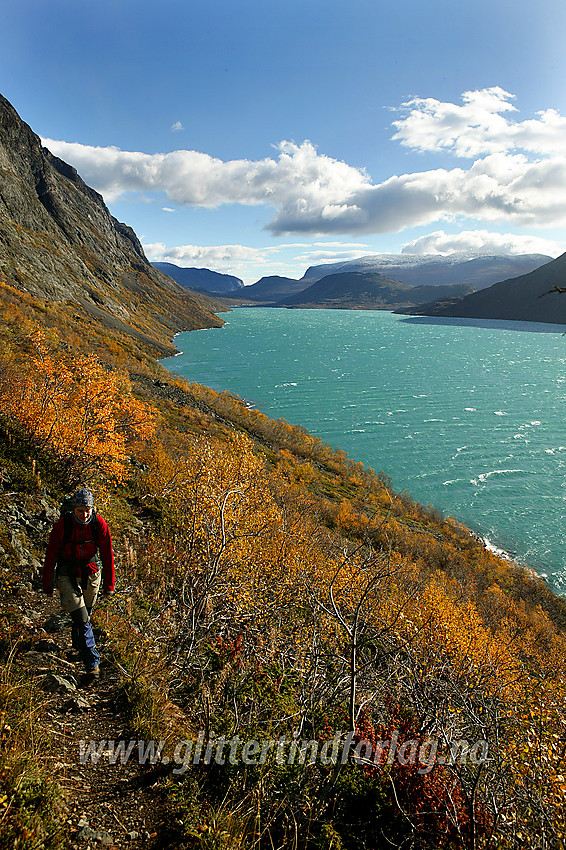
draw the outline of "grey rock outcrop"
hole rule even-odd
[[[219,326],[223,322],[210,311],[216,306],[202,297],[190,295],[174,281],[151,266],[134,231],[111,215],[100,194],[85,184],[74,168],[51,154],[7,100],[0,95],[0,282],[38,298],[53,302],[74,301],[87,314],[113,329],[150,342],[153,336],[147,322],[148,310],[156,327],[161,329],[160,339],[182,328]]]

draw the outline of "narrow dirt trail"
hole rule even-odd
[[[70,619],[62,612],[56,591],[51,599],[36,590],[25,590],[19,606],[31,641],[24,643],[17,657],[46,693],[48,700],[42,723],[53,742],[47,757],[51,760],[51,774],[63,792],[66,810],[65,840],[71,848],[105,847],[124,848],[184,848],[165,805],[163,786],[168,774],[162,765],[140,764],[137,745],[125,763],[120,757],[113,759],[112,752],[119,743],[138,739],[129,726],[127,702],[121,684],[122,675],[107,652],[102,636],[96,635],[102,660],[100,681],[88,687],[81,687],[82,663],[66,661],[65,655],[71,650]],[[98,759],[87,756],[90,742],[100,754]]]
[[[186,846],[166,804],[165,786],[171,777],[170,769],[161,764],[140,763],[137,745],[125,764],[120,757],[112,759],[112,749],[121,742],[128,743],[140,737],[131,729],[129,708],[123,685],[124,677],[96,625],[96,607],[93,622],[98,648],[101,655],[101,680],[87,688],[82,686],[83,664],[66,658],[71,649],[71,620],[62,610],[57,591],[49,598],[41,590],[41,564],[50,530],[59,513],[59,506],[47,489],[35,494],[17,486],[11,472],[0,465],[0,618],[15,624],[14,633],[3,648],[6,654],[0,663],[10,665],[9,645],[13,646],[13,661],[37,685],[35,710],[41,705],[40,724],[48,744],[39,754],[47,760],[50,775],[63,797],[63,842],[68,847],[83,850],[105,847],[157,850],[181,850]],[[99,760],[81,757],[92,741]],[[29,744],[30,751],[36,751],[41,742],[31,740]],[[118,539],[117,556],[122,556]]]

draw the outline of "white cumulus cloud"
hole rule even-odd
[[[277,146],[278,156],[257,161],[245,160],[224,161],[196,151],[178,150],[165,154],[122,151],[115,147],[95,147],[44,138],[43,143],[51,152],[75,166],[85,181],[101,192],[109,203],[125,192],[163,191],[169,199],[181,205],[215,207],[225,204],[268,204],[277,208],[289,205],[326,210],[369,182],[369,177],[352,166],[318,153],[314,145],[307,141],[299,145],[292,142],[282,142]]]
[[[280,250],[274,247],[256,248],[239,244],[231,244],[207,246],[191,245],[191,244],[168,247],[162,242],[143,244],[146,255],[151,262],[169,262],[181,267],[198,268],[205,268],[239,277],[247,284],[257,281],[261,276],[269,274],[291,274],[295,269],[294,265],[287,270],[285,263],[274,261],[272,256]]]
[[[566,144],[566,119],[555,110],[550,109],[537,113],[537,118],[520,122],[510,119],[504,113],[517,112],[511,101],[515,97],[498,86],[483,90],[466,92],[462,95],[463,105],[438,101],[432,98],[415,98],[403,104],[400,109],[404,116],[393,124],[397,131],[393,137],[406,147],[421,151],[447,150],[459,157],[475,157],[485,154],[520,150],[538,154],[553,154],[562,152]]]
[[[181,121],[175,121],[171,126],[171,131],[175,132],[184,130],[184,127]]]
[[[280,142],[274,155],[260,160],[222,160],[202,152],[186,150],[151,154],[121,150],[115,147],[95,147],[47,139],[43,141],[53,153],[74,165],[84,179],[111,202],[127,192],[164,195],[169,203],[212,208],[225,204],[266,205],[274,210],[269,229],[275,234],[364,234],[400,231],[406,228],[462,218],[527,227],[562,226],[566,224],[566,119],[553,109],[537,113],[536,118],[520,121],[512,95],[498,86],[464,93],[461,103],[446,103],[430,98],[415,98],[401,105],[401,117],[393,123],[395,140],[418,152],[438,151],[458,158],[458,167],[443,167],[392,176],[376,184],[365,171],[319,152],[311,142]]]
[[[224,270],[246,261],[261,262],[266,259],[266,249],[258,249],[242,245],[228,245],[210,246],[184,245],[167,248],[164,243],[150,243],[143,246],[148,258],[153,261],[171,262],[184,267],[201,267]]]
[[[564,246],[554,241],[534,236],[509,233],[504,234],[491,232],[486,230],[464,231],[454,234],[449,234],[440,229],[403,245],[402,253],[419,254],[441,254],[446,255],[458,252],[500,254],[515,254],[538,253],[556,257],[564,251]]]

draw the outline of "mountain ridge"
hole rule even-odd
[[[153,267],[177,281],[181,286],[195,290],[210,292],[216,294],[234,292],[244,287],[243,281],[235,276],[214,271],[207,268],[183,267],[167,262],[152,262]]]
[[[4,97],[0,94],[0,282],[53,303],[73,303],[86,314],[119,332],[137,339],[151,341],[159,348],[170,352],[173,333],[184,328],[220,326],[223,322],[211,310],[227,308],[202,296],[193,296],[171,279],[151,266],[134,231],[111,215],[101,195],[85,183],[76,170],[43,147],[39,138]],[[147,303],[152,305],[152,321],[148,322]]]
[[[442,286],[427,285],[414,287],[375,272],[343,272],[326,276],[302,291],[286,298],[274,305],[278,307],[324,307],[338,309],[380,309],[384,310],[422,304],[453,295],[460,296],[472,290],[472,286],[461,284]]]
[[[253,284],[244,287],[244,289],[235,294],[240,298],[244,298],[260,302],[277,302],[283,297],[303,291],[306,288],[301,280],[286,277],[277,275],[270,275],[261,278]]]
[[[426,255],[412,254],[392,254],[368,255],[357,259],[309,267],[302,279],[310,284],[331,273],[350,271],[376,271],[409,285],[468,283],[478,290],[510,277],[529,272],[548,262],[553,258],[542,254],[487,254],[473,255],[469,252],[457,252],[450,255],[430,254]]]
[[[566,253],[530,273],[499,282],[488,288],[471,294],[451,304],[425,305],[412,313],[431,316],[529,321],[558,324],[566,324],[566,295],[552,290],[556,287],[563,287],[566,281]]]
[[[243,303],[243,299],[272,306],[297,296],[322,279],[338,274],[353,273],[374,273],[412,287],[435,287],[466,286],[469,291],[453,290],[449,297],[459,297],[490,286],[504,279],[534,270],[552,259],[546,255],[540,254],[511,255],[505,254],[490,254],[472,255],[468,252],[458,252],[451,255],[428,255],[390,254],[370,255],[353,260],[329,263],[309,267],[301,279],[296,279],[278,275],[265,276],[253,284],[226,294],[238,299],[238,303]],[[406,306],[425,303],[418,297],[408,300]],[[450,294],[438,291],[436,300]]]

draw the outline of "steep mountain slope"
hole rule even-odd
[[[471,294],[456,302],[445,305],[427,305],[417,312],[422,315],[531,321],[566,324],[566,294],[549,291],[556,287],[564,287],[566,283],[566,254],[564,254],[531,273],[500,282],[487,289]]]
[[[1,846],[32,850],[101,845],[156,850],[214,847],[268,848],[363,847],[401,846],[433,850],[473,846],[460,840],[473,819],[477,848],[560,847],[564,817],[563,766],[566,603],[527,570],[496,556],[462,525],[393,492],[388,481],[285,420],[273,421],[231,396],[177,380],[163,370],[135,377],[135,394],[156,430],[140,442],[134,433],[123,453],[125,479],[118,483],[102,475],[100,439],[114,430],[111,416],[91,435],[89,460],[54,412],[45,426],[51,439],[47,443],[29,414],[51,386],[62,387],[67,414],[85,419],[90,399],[63,383],[73,354],[55,337],[45,352],[18,344],[0,321],[2,364],[0,388],[0,557],[0,702],[3,714],[0,801],[4,801]],[[70,623],[39,595],[38,569],[63,494],[86,462],[95,464],[97,500],[111,526],[119,566],[116,593],[93,612],[96,637],[102,656],[100,682],[92,688],[82,682],[81,665],[65,658],[70,644]],[[133,399],[124,386],[116,414],[130,410]],[[507,799],[508,820],[497,820],[501,798]],[[259,817],[267,840],[256,841]],[[107,386],[121,379],[110,371],[104,378]],[[46,354],[51,367],[39,383]]]
[[[216,272],[205,268],[180,267],[172,263],[164,262],[154,262],[153,266],[165,274],[169,275],[181,285],[191,289],[199,289],[214,293],[227,293],[244,287],[243,281],[235,276]]]
[[[465,252],[459,252],[448,256],[436,255],[388,254],[366,256],[358,259],[336,263],[313,266],[308,269],[302,280],[302,284],[309,285],[327,275],[342,272],[377,272],[413,286],[429,284],[442,285],[461,283],[470,284],[474,290],[482,289],[504,279],[530,272],[552,259],[542,254],[474,256]]]
[[[276,306],[325,307],[348,309],[390,309],[420,304],[454,295],[460,296],[471,291],[471,287],[466,285],[452,286],[428,286],[414,287],[374,272],[346,272],[326,276],[303,291],[284,299]]]
[[[168,341],[178,329],[221,325],[222,321],[212,314],[211,309],[223,309],[202,297],[190,296],[176,283],[150,265],[133,230],[112,217],[99,194],[85,184],[74,169],[42,147],[40,139],[20,118],[9,102],[0,95],[0,281],[19,290],[51,302],[72,302],[84,312],[119,332],[169,348]]]

